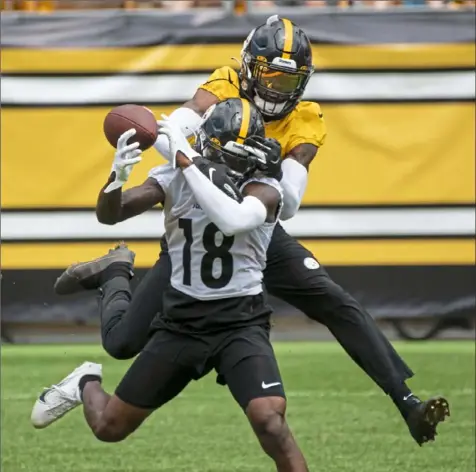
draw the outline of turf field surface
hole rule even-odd
[[[193,384],[180,396],[154,414],[132,437],[119,444],[104,444],[94,438],[85,424],[80,407],[47,429],[38,431],[29,424],[29,416],[37,394],[43,387],[59,381],[85,360],[103,363],[105,389],[112,391],[130,362],[112,360],[97,346],[2,346],[2,426],[2,472],[153,472],[262,472],[274,470],[272,463],[261,451],[242,412],[232,399],[227,389],[216,385],[213,375]],[[275,343],[276,349],[288,396],[288,420],[307,458],[311,472],[475,472],[475,369],[474,343],[462,341],[410,343],[395,343],[396,347],[418,375],[409,382],[415,393],[422,395],[443,394],[450,400],[451,418],[440,426],[438,440],[420,448],[412,440],[402,419],[390,400],[358,369],[336,343]]]

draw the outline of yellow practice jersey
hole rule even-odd
[[[273,121],[266,122],[266,137],[273,138],[279,141],[282,147],[283,157],[287,155],[292,149],[301,144],[312,144],[320,148],[324,143],[327,132],[320,105],[314,102],[301,101],[293,111],[281,119]],[[235,98],[240,96],[239,87],[239,80],[238,73],[230,67],[225,66],[214,71],[205,83],[199,87],[215,95],[220,101],[230,98]]]

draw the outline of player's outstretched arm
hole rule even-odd
[[[119,137],[109,179],[101,190],[97,201],[96,210],[97,219],[100,223],[112,225],[137,215],[151,208],[158,203],[163,203],[165,196],[161,187],[155,179],[151,178],[147,179],[142,185],[130,189],[123,193],[122,188],[127,181],[131,173],[134,166],[141,161],[141,152],[138,142],[128,143],[128,140],[136,134],[136,129],[130,129],[124,133]]]
[[[98,197],[96,208],[96,215],[99,222],[108,225],[112,225],[138,215],[152,208],[159,203],[164,203],[165,198],[165,194],[161,186],[154,178],[149,177],[143,184],[129,189],[123,192],[121,187],[106,194],[105,190],[113,180],[112,174],[108,181],[101,190]]]

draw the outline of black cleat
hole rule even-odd
[[[100,276],[112,263],[122,263],[130,266],[131,276],[135,257],[135,253],[129,250],[124,242],[120,242],[114,249],[109,250],[109,253],[92,261],[73,264],[66,269],[57,279],[54,286],[55,293],[62,295],[67,295],[86,290],[91,290],[99,288],[100,284]]]
[[[436,430],[438,423],[445,421],[445,418],[450,416],[449,403],[444,397],[435,397],[425,401],[416,403],[407,416],[406,421],[411,434],[414,439],[420,446],[429,441],[434,441],[437,434]]]

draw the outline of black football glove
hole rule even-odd
[[[281,167],[282,162],[281,155],[282,148],[279,142],[273,138],[266,138],[256,137],[248,140],[246,148],[249,152],[256,157],[256,167],[267,177],[273,178],[279,181],[281,180],[283,175]],[[262,152],[260,153],[254,153],[253,148]]]
[[[227,174],[227,169],[225,165],[212,162],[205,158],[201,157],[194,157],[193,162],[198,169],[217,187],[224,193],[236,201],[241,202],[243,199],[241,192],[231,178]]]

